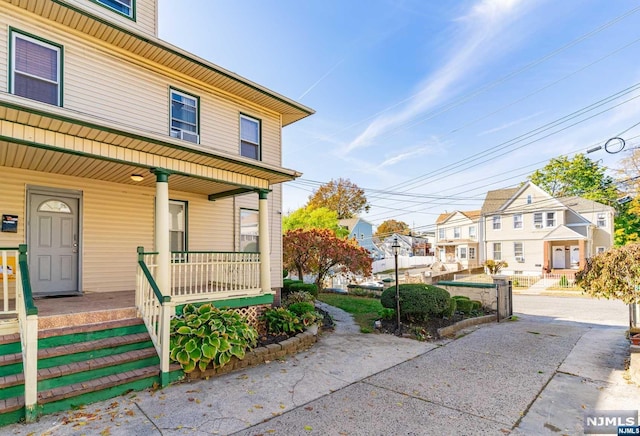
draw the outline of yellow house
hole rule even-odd
[[[0,251],[3,268],[15,265],[16,275],[1,274],[2,297],[0,315],[20,318],[24,372],[24,403],[27,419],[33,418],[41,401],[39,388],[30,387],[37,367],[27,355],[37,346],[37,299],[33,305],[28,295],[40,297],[136,291],[137,316],[143,318],[159,355],[164,384],[168,374],[167,339],[168,320],[175,306],[190,301],[221,301],[235,307],[269,304],[282,284],[281,184],[301,175],[282,166],[281,129],[312,114],[313,110],[157,38],[157,0],[0,0],[0,170],[2,177]],[[15,408],[0,409],[0,417],[24,413]]]

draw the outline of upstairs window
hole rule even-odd
[[[170,92],[171,96],[170,131],[171,136],[183,140],[198,144],[199,142],[199,98],[171,88]]]
[[[522,214],[517,214],[513,216],[513,228],[516,229],[522,229],[523,227],[523,221]]]
[[[439,230],[438,228],[438,238],[441,240],[445,239],[445,230],[444,228],[440,228]]]
[[[242,114],[240,117],[240,155],[257,160],[261,160],[261,128],[260,121]]]
[[[555,212],[547,212],[546,215],[546,221],[545,226],[548,227],[555,227],[556,223],[555,214]]]
[[[534,228],[537,229],[542,229],[543,227],[543,213],[541,212],[538,212],[534,213]]]
[[[501,228],[501,216],[493,216],[492,218],[493,226],[493,230],[500,230]]]
[[[606,227],[607,224],[606,213],[598,213],[597,216],[597,227]]]
[[[493,243],[493,259],[496,260],[502,260],[501,252],[502,253],[501,247],[501,243]]]
[[[456,239],[460,238],[461,234],[460,227],[454,227],[454,238]]]
[[[474,239],[477,237],[476,230],[476,226],[470,226],[468,227],[469,237],[470,239]]]
[[[524,260],[523,242],[514,242],[514,256],[517,262],[523,262]]]
[[[135,0],[93,0],[98,3],[123,15],[129,18],[134,19],[134,8]]]
[[[13,31],[11,35],[11,57],[10,61],[11,85],[11,93],[34,100],[58,106],[62,106],[61,85],[61,70],[62,46],[47,42],[39,38],[29,36]]]

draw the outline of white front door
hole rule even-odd
[[[566,268],[565,255],[565,248],[563,247],[554,247],[553,250],[553,266],[551,266],[555,269],[562,269]]]
[[[29,253],[29,267],[33,296],[49,296],[74,294],[79,292],[78,282],[79,240],[79,199],[63,195],[31,193],[29,197],[30,218],[28,243]]]

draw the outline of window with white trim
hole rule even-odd
[[[240,117],[240,155],[257,160],[261,160],[261,129],[260,120],[241,114]]]
[[[61,106],[61,70],[62,46],[47,42],[41,39],[25,35],[12,30],[11,35],[10,83],[11,93],[20,96],[52,105]]]
[[[240,209],[240,252],[259,252],[259,215],[258,211],[249,209]]]
[[[169,200],[169,219],[170,241],[170,251],[175,252],[180,252],[187,251],[186,242],[186,225],[187,221],[186,217],[187,203],[183,201],[173,200]]]
[[[501,251],[501,243],[493,243],[493,259],[496,260],[502,260]]]
[[[96,2],[105,6],[108,8],[113,10],[130,18],[134,18],[134,4],[135,0],[95,0]]]
[[[607,223],[607,220],[606,213],[598,213],[597,216],[597,227],[606,227]]]
[[[546,218],[545,227],[555,227],[556,223],[555,212],[547,212],[546,214]]]
[[[598,246],[597,248],[596,246],[596,254],[600,254],[605,252],[606,251],[606,247],[602,246]]]
[[[542,229],[543,227],[543,213],[541,212],[537,212],[532,216],[534,217],[533,222],[534,220],[534,228],[537,229]]]
[[[460,227],[454,227],[454,238],[456,239],[460,238],[461,234]]]
[[[527,204],[531,204],[532,202],[532,195],[527,195],[527,199],[526,202]]]
[[[522,229],[523,227],[523,218],[522,214],[517,214],[513,215],[513,228],[516,229]]]
[[[171,88],[170,93],[171,97],[170,120],[170,136],[198,144],[199,142],[199,124],[198,115],[199,98]]]
[[[440,228],[439,230],[438,228],[438,236],[439,240],[441,240],[445,239],[445,230],[444,228]]]
[[[475,247],[469,247],[469,259],[474,260],[476,257],[476,251]]]
[[[493,225],[492,226],[493,230],[500,230],[501,228],[501,216],[500,216],[497,215],[492,217],[492,221]]]
[[[516,260],[520,262],[524,261],[524,257],[523,244],[522,242],[514,242],[514,256]]]
[[[459,247],[458,250],[458,257],[461,259],[467,259],[467,248],[465,247]]]
[[[477,236],[476,230],[476,226],[469,226],[468,231],[470,240],[471,239],[475,239]]]

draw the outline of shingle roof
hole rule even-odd
[[[515,188],[511,188],[488,191],[481,209],[481,214],[483,215],[490,214],[496,211],[501,207],[516,193],[521,189],[517,187]]]
[[[613,210],[613,208],[601,203],[576,196],[572,196],[568,197],[561,197],[557,198],[563,205],[579,213],[588,212],[604,211],[608,211]]]
[[[469,219],[473,221],[478,219],[481,215],[481,210],[461,211],[457,211],[457,210],[450,213],[446,213],[440,214],[436,220],[436,224],[441,224],[447,221],[451,217],[457,213],[460,213],[465,216]]]

